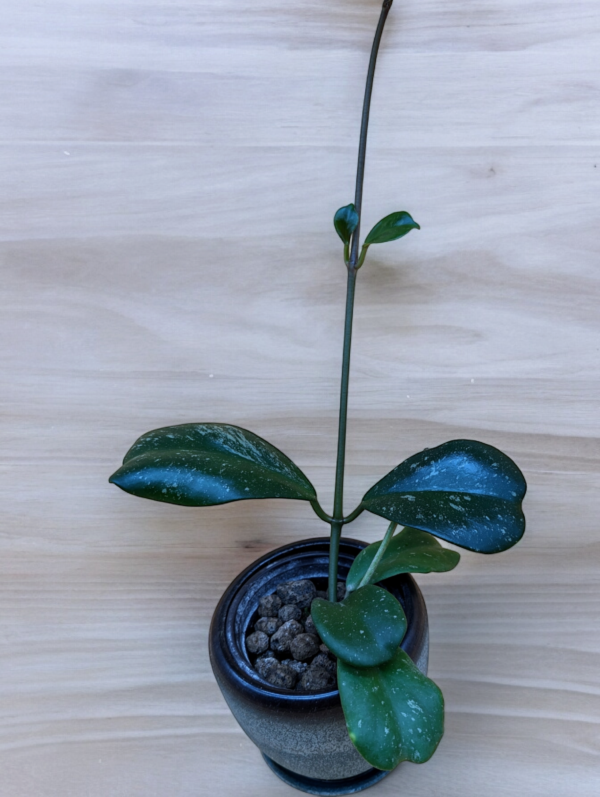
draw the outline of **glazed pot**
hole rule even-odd
[[[282,582],[303,579],[312,579],[320,590],[325,588],[328,570],[329,538],[313,538],[284,546],[265,555],[246,568],[228,587],[215,610],[211,624],[209,643],[211,663],[216,680],[234,716],[244,731],[259,748],[271,769],[286,782],[308,793],[323,795],[351,794],[368,787],[390,773],[374,769],[356,750],[349,738],[337,689],[313,693],[302,693],[276,687],[261,679],[252,666],[245,645],[245,639],[256,618],[259,598],[274,592]],[[411,575],[400,575],[381,582],[402,604],[408,621],[407,630],[401,646],[425,675],[428,663],[428,624],[426,607],[420,590]],[[368,543],[342,538],[340,546],[339,579],[344,581],[354,558]]]

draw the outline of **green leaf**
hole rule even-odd
[[[494,447],[473,440],[454,440],[410,457],[385,476],[364,495],[362,505],[371,512],[392,521],[426,531],[463,548],[483,553],[495,553],[511,548],[522,536],[526,528],[521,506],[526,490],[526,482],[520,470],[510,458]]]
[[[459,562],[460,556],[457,552],[444,548],[440,544],[431,534],[408,526],[392,538],[369,583],[375,583],[402,573],[416,573],[445,572],[453,569]],[[347,576],[346,587],[349,591],[356,590],[367,572],[383,541],[371,544],[361,551],[354,561]]]
[[[322,640],[337,657],[357,667],[372,667],[390,659],[401,642],[406,632],[407,621],[402,607],[395,597],[380,587],[370,585],[352,593],[342,602],[334,603],[321,599],[315,599],[311,606],[312,618]]]
[[[335,213],[334,220],[334,225],[337,232],[344,244],[349,244],[352,234],[356,228],[358,223],[359,217],[354,204],[350,204],[341,208]]]
[[[210,506],[244,499],[263,498],[283,498],[315,501],[316,494],[312,484],[297,466],[283,453],[266,441],[249,431],[232,425],[212,423],[197,423],[165,427],[143,434],[126,454],[122,466],[108,480],[127,492],[144,498],[187,506]]]
[[[404,236],[414,229],[420,229],[420,225],[414,221],[410,215],[406,211],[401,211],[390,214],[378,222],[372,229],[365,240],[364,245],[379,244],[395,240]]]
[[[382,770],[390,770],[406,759],[416,763],[423,763],[433,755],[442,737],[444,728],[444,701],[442,693],[435,683],[422,674],[403,650],[399,648],[392,659],[381,666],[367,669],[357,669],[342,661],[338,661],[338,688],[350,738],[361,755],[373,766]]]

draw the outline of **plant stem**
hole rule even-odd
[[[346,306],[343,350],[338,435],[338,448],[337,453],[333,516],[334,520],[331,524],[330,556],[329,569],[328,597],[331,602],[336,602],[338,558],[343,515],[343,491],[345,460],[348,395],[353,314],[356,277],[356,269],[348,267]]]
[[[364,97],[359,146],[354,205],[360,219],[352,237],[350,255],[347,265],[348,273],[340,400],[336,470],[333,516],[331,527],[328,596],[331,602],[336,602],[338,562],[341,531],[343,520],[343,497],[346,439],[348,396],[352,326],[360,230],[360,223],[370,105],[377,56],[384,27],[393,0],[384,0],[371,51]]]
[[[345,459],[347,414],[350,364],[353,315],[356,278],[356,269],[348,269],[346,304],[341,381],[337,456],[333,516],[336,521],[341,521],[343,517],[343,490]]]
[[[361,504],[347,516],[343,518],[343,523],[346,524],[353,522],[365,509]]]
[[[328,582],[328,600],[333,603],[337,601],[337,585],[338,563],[340,541],[342,524],[334,521],[331,524],[329,565]]]
[[[314,512],[320,519],[328,523],[333,522],[333,518],[326,513],[322,508],[316,499],[310,502]]]
[[[376,569],[386,550],[398,525],[396,522],[391,522],[383,539],[367,571],[356,589],[358,589],[369,584],[374,574]]]
[[[352,237],[350,259],[350,266],[356,266],[358,259],[358,252],[360,236],[360,226],[365,165],[368,128],[371,98],[376,64],[379,47],[383,31],[393,0],[384,0],[371,51],[366,83],[363,106],[359,146],[354,205],[358,214],[359,220]]]

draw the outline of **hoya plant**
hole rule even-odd
[[[397,574],[451,571],[459,561],[459,553],[441,546],[436,537],[474,552],[493,554],[509,549],[524,535],[525,523],[521,507],[527,485],[517,465],[497,448],[475,440],[456,439],[412,455],[374,484],[349,514],[344,513],[344,480],[348,395],[353,312],[357,274],[364,264],[369,247],[394,241],[421,227],[407,211],[394,211],[377,223],[361,243],[362,197],[370,103],[378,49],[392,0],[384,0],[371,52],[363,107],[354,202],[337,210],[333,224],[342,242],[347,275],[347,286],[334,501],[331,515],[322,508],[313,485],[296,463],[268,441],[241,427],[215,422],[188,423],[156,429],[141,436],[126,453],[121,467],[110,477],[110,482],[127,492],[143,498],[185,506],[203,507],[250,499],[289,499],[309,502],[318,518],[330,526],[328,599],[316,598],[311,607],[312,618],[321,638],[338,659],[338,686],[349,735],[356,748],[373,767],[388,771],[402,761],[425,762],[432,756],[443,734],[444,702],[440,689],[418,669],[400,646],[407,629],[407,620],[400,602],[379,583]],[[365,510],[390,522],[383,539],[365,548],[355,559],[347,576],[345,596],[337,601],[338,562],[341,531]]]

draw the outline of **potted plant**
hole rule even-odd
[[[392,212],[373,227],[360,246],[362,193],[371,94],[379,45],[392,0],[384,0],[371,52],[364,99],[354,202],[339,209],[333,218],[348,272],[334,505],[330,516],[320,505],[316,490],[301,469],[280,450],[248,430],[222,423],[188,423],[149,431],[134,443],[110,481],[132,495],[185,506],[209,506],[247,499],[284,498],[309,502],[318,517],[330,527],[329,537],[306,540],[277,549],[252,564],[229,586],[216,609],[210,631],[210,655],[216,679],[237,720],[261,750],[268,764],[283,780],[307,792],[326,795],[353,793],[373,784],[406,759],[419,764],[431,758],[443,734],[444,704],[440,689],[427,677],[428,645],[427,614],[423,598],[411,574],[448,571],[458,565],[459,553],[441,546],[436,537],[468,550],[490,554],[505,550],[519,541],[526,528],[521,506],[526,490],[525,479],[516,464],[498,449],[474,440],[453,440],[411,456],[374,484],[353,511],[345,515],[343,505],[346,429],[353,309],[357,276],[372,245],[394,241],[420,227],[406,211]],[[390,522],[382,541],[370,545],[342,537],[342,530],[366,510]]]

